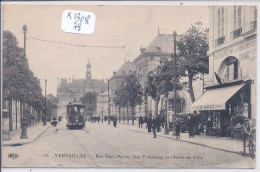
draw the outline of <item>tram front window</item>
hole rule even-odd
[[[84,107],[80,107],[79,109],[80,111],[79,112],[80,114],[84,114],[84,109],[85,111]]]

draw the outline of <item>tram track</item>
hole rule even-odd
[[[88,130],[84,130],[85,132],[93,137],[104,145],[108,148],[112,149],[110,148],[112,148],[122,155],[127,156],[129,155],[127,155],[118,149],[117,147],[107,143],[103,140],[102,140],[96,136],[92,134]],[[133,158],[130,159],[132,160],[138,164],[142,167],[144,168],[148,168],[148,167],[142,164]]]
[[[154,155],[154,152],[150,151],[149,149],[145,149],[145,152],[149,153],[150,155]],[[137,147],[136,145],[129,143],[128,144],[133,148],[139,149],[141,147]],[[180,168],[186,168],[184,166],[180,166],[182,165],[175,163],[177,162],[171,162]],[[123,128],[117,127],[126,131],[133,131],[133,130]],[[136,131],[135,131],[134,132],[142,133],[143,134],[147,134],[142,132]],[[124,144],[122,141],[116,140],[122,144]],[[149,168],[151,167],[147,167],[143,165],[144,167]],[[112,126],[107,126],[110,127],[115,128]],[[127,135],[130,137],[133,137],[129,135]],[[133,136],[135,135],[133,134],[132,134]]]
[[[85,147],[82,142],[78,139],[72,131],[73,130],[69,130],[71,134],[74,138],[76,141],[77,139],[77,141],[82,149],[85,151],[92,162],[94,164],[95,164],[96,167],[100,167],[94,160],[87,149]]]

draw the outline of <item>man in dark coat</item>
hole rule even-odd
[[[150,114],[148,119],[147,122],[148,133],[151,132],[152,122],[152,115]]]
[[[154,137],[155,138],[156,138],[156,134],[157,122],[158,120],[154,117],[153,116],[152,122],[152,126]]]
[[[180,139],[180,122],[178,118],[177,118],[175,123],[176,137],[177,135],[176,139]]]
[[[187,122],[189,133],[189,138],[194,137],[193,134],[193,124],[194,126],[193,122],[194,124],[193,119],[190,114],[189,116],[188,114]]]
[[[154,119],[156,119],[156,122],[157,132],[161,132],[161,116],[158,116]]]
[[[141,129],[142,127],[143,121],[143,117],[141,115],[139,118],[139,129],[141,125]]]
[[[114,127],[118,126],[117,125],[117,117],[115,116],[114,115],[113,122]]]

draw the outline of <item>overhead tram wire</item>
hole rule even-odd
[[[53,43],[66,45],[79,47],[84,48],[90,47],[91,49],[91,47],[94,48],[125,48],[125,44],[124,46],[101,46],[103,45],[99,46],[83,45],[68,43],[56,41],[48,40],[41,39],[39,38],[29,37],[26,39],[31,39],[44,42],[48,42]]]

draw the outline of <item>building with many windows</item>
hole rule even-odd
[[[211,133],[225,135],[229,134],[228,130],[231,126],[232,121],[231,119],[235,116],[243,116],[247,118],[256,118],[256,73],[257,51],[257,6],[209,6],[210,13],[209,22],[210,20],[209,36],[209,49],[208,53],[209,57],[209,80],[210,86],[206,88],[206,92],[196,101],[192,105],[192,109],[205,115],[204,119],[215,131],[211,131]]]

